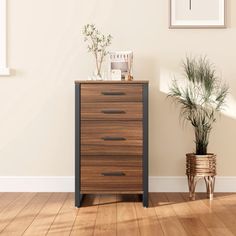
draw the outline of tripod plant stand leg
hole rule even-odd
[[[208,198],[211,200],[213,199],[214,188],[215,184],[215,176],[208,176],[204,177],[206,185],[207,193]]]
[[[188,177],[189,194],[189,198],[192,200],[195,200],[195,189],[196,185],[195,180],[195,176],[191,175],[186,176]]]

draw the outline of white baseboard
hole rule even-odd
[[[149,188],[150,192],[188,192],[188,188],[187,177],[185,176],[150,176],[149,179]],[[216,176],[215,187],[215,192],[236,192],[236,176]],[[196,191],[199,192],[205,192],[206,188],[205,183],[203,179],[201,179],[197,184]]]
[[[0,176],[0,192],[74,192],[74,176]],[[186,176],[149,176],[149,192],[187,192],[188,190],[187,181]],[[236,176],[217,176],[216,181],[215,192],[236,192]],[[201,179],[197,185],[197,191],[204,192],[206,191],[204,181]]]
[[[73,192],[74,190],[74,177],[72,176],[0,176],[0,192]]]

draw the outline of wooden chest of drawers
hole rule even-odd
[[[143,205],[148,206],[148,81],[134,81],[130,82],[116,81],[76,81],[75,84],[75,206],[80,207],[83,194],[100,194],[105,193],[138,194],[142,195]]]

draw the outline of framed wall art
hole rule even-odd
[[[170,28],[226,28],[226,0],[170,0]]]
[[[0,0],[0,76],[5,76],[10,74],[10,71],[8,67],[7,66],[7,41],[6,43],[7,35],[7,18],[6,13],[7,15],[7,1],[5,0]]]

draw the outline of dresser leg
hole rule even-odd
[[[84,195],[82,194],[78,194],[77,196],[76,194],[75,203],[75,207],[79,208],[80,207],[81,207],[82,202]]]
[[[149,204],[148,205],[149,201],[148,196],[148,192],[144,192],[142,196],[143,206],[144,207],[146,207],[147,208]]]

